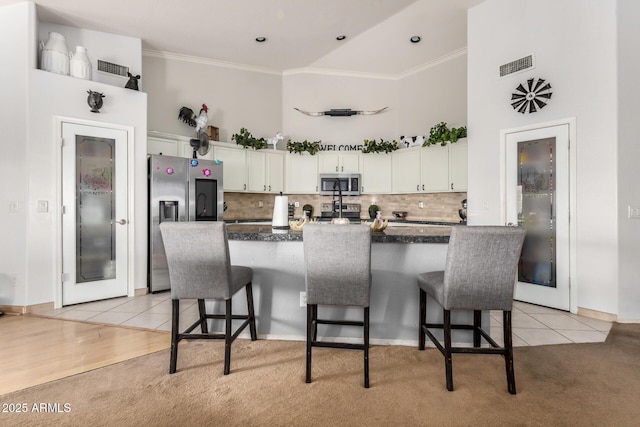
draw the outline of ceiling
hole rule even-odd
[[[466,48],[466,10],[484,0],[188,0],[35,0],[40,21],[141,38],[144,51],[183,55],[279,72],[308,68],[389,75],[398,75]],[[409,39],[416,34],[422,37],[421,43],[411,43]],[[0,6],[16,3],[21,0],[0,0]],[[255,37],[267,37],[265,42],[257,43]],[[345,41],[336,40],[337,35],[346,35]]]

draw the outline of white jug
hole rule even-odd
[[[76,46],[76,49],[75,53],[69,53],[70,58],[70,76],[80,78],[82,79],[91,80],[92,76],[92,68],[91,63],[88,57],[86,48],[81,46]]]
[[[69,74],[69,55],[64,35],[54,32],[50,32],[48,42],[43,45],[41,41],[42,50],[41,61],[41,68],[44,70],[60,74],[67,75]]]

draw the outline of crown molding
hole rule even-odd
[[[265,68],[218,60],[215,60],[206,58],[155,50],[147,49],[142,49],[142,55],[144,56],[175,60],[180,61],[197,63],[205,65],[209,65],[246,71],[256,72],[282,76],[282,71]]]
[[[373,73],[308,67],[295,68],[282,71],[230,62],[210,59],[168,52],[146,49],[142,49],[143,56],[154,57],[202,64],[247,71],[263,73],[282,76],[286,76],[302,74],[310,74],[332,76],[362,78],[384,80],[400,80],[460,57],[467,55],[467,48],[465,47],[442,56],[434,60],[418,66],[398,74]]]

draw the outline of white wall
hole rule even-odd
[[[302,141],[306,139],[310,141],[321,140],[323,144],[347,144],[351,145],[362,144],[364,139],[380,139],[391,140],[397,138],[398,83],[394,80],[323,74],[298,73],[283,76],[283,133],[286,140]],[[297,112],[294,108],[315,112],[336,109],[350,108],[354,110],[374,110],[389,106],[389,109],[375,115],[361,115],[346,117],[333,117],[327,116],[313,117]]]
[[[640,208],[640,192],[638,188],[640,180],[640,136],[638,129],[638,114],[640,110],[640,101],[637,96],[640,91],[640,61],[638,55],[640,51],[640,4],[635,0],[618,0],[618,27],[617,31],[618,45],[618,182],[619,266],[619,314],[620,318],[640,320],[640,264],[637,259],[640,252],[640,219],[628,219],[628,206]]]
[[[0,231],[9,243],[0,247],[0,305],[24,306],[52,302],[59,277],[55,277],[58,244],[55,233],[59,209],[56,205],[56,153],[59,148],[54,127],[55,115],[135,127],[134,143],[135,161],[134,218],[129,218],[135,231],[135,287],[143,289],[146,285],[146,94],[97,82],[63,76],[36,69],[38,33],[38,23],[34,4],[26,2],[0,9],[0,39],[3,63],[0,69],[0,92],[12,102],[2,103],[0,110],[2,118],[0,129],[3,135],[0,161],[1,185]],[[102,44],[109,45],[116,52],[137,51],[141,58],[140,41],[129,38],[118,38],[109,42],[102,40]],[[105,93],[104,106],[99,114],[91,113],[87,101],[87,89]],[[48,212],[37,213],[37,201],[48,201]],[[6,213],[10,201],[18,201],[18,213]],[[92,32],[93,40],[97,40],[98,33]]]
[[[0,232],[3,242],[0,246],[0,305],[24,305],[25,301],[27,276],[26,263],[27,198],[28,188],[26,168],[28,161],[27,139],[28,129],[26,114],[27,108],[27,74],[25,70],[30,62],[28,42],[32,39],[27,22],[36,22],[35,5],[26,2],[0,8],[0,86],[3,102],[0,102],[0,157]],[[13,213],[9,212],[10,203],[17,203],[17,212]]]
[[[572,285],[578,287],[578,307],[609,313],[618,313],[618,254],[617,161],[616,30],[616,2],[601,0],[489,0],[468,11],[468,36],[469,224],[498,224],[501,217],[500,193],[500,130],[571,117],[577,117],[577,140],[570,143],[577,154],[577,212],[572,212],[572,220],[577,221],[577,277],[572,278]],[[510,107],[510,95],[517,85],[530,77],[546,78],[553,86],[553,97],[546,108],[536,113],[521,115]],[[536,69],[498,79],[499,65],[535,53]]]
[[[282,80],[280,75],[214,65],[194,58],[184,60],[145,55],[143,59],[144,72],[141,78],[149,95],[149,118],[148,125],[150,130],[191,137],[195,130],[178,119],[178,113],[181,106],[186,106],[198,113],[202,103],[206,103],[209,109],[209,125],[219,127],[221,141],[231,142],[232,135],[239,132],[242,127],[246,128],[256,137],[271,137],[281,130],[282,122]]]

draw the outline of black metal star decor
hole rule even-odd
[[[551,84],[542,79],[531,78],[526,81],[526,89],[523,84],[519,84],[511,98],[512,102],[511,105],[518,113],[533,113],[546,106],[548,101],[552,97]]]

